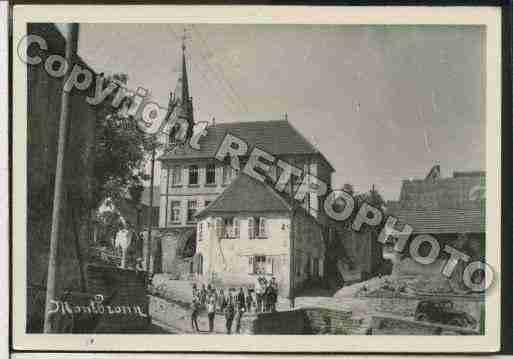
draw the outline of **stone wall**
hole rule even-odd
[[[87,267],[88,284],[88,292],[94,295],[99,294],[103,295],[105,299],[105,304],[109,304],[114,312],[118,308],[128,307],[133,308],[138,306],[145,317],[132,312],[118,313],[111,314],[107,312],[102,316],[93,332],[100,333],[122,333],[139,332],[147,328],[150,322],[148,297],[146,291],[146,277],[145,272],[136,272],[132,270],[111,267],[93,266],[91,265]]]
[[[308,318],[304,310],[296,310],[294,311],[289,311],[270,313],[264,313],[256,315],[252,321],[247,320],[245,323],[245,331],[254,334],[305,334],[309,332],[309,327]]]
[[[257,334],[335,334],[341,335],[353,334],[359,334],[364,323],[363,319],[353,317],[351,312],[333,310],[322,308],[303,308],[301,309],[271,313],[263,313],[247,318],[244,324],[246,333]]]

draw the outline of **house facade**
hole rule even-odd
[[[233,182],[215,201],[198,214],[197,233],[198,243],[196,249],[197,266],[196,270],[198,279],[216,282],[221,285],[234,287],[255,285],[257,276],[276,277],[280,297],[288,297],[310,280],[318,280],[322,278],[325,252],[322,224],[304,209],[300,203],[296,204],[285,196],[280,195],[269,185],[242,173]]]

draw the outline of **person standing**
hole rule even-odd
[[[234,302],[233,304],[233,299],[229,293],[226,302],[225,310],[226,328],[227,334],[231,334],[231,329],[235,313]]]
[[[251,296],[252,290],[248,288],[246,290],[246,309],[248,313],[250,313],[252,308],[254,305],[253,301],[252,300],[252,294]]]
[[[264,280],[262,277],[258,277],[255,286],[256,298],[257,308],[257,312],[262,312],[263,308],[263,301],[264,289],[265,289],[263,281]]]
[[[224,290],[221,287],[219,290],[218,296],[218,300],[217,307],[220,311],[222,313],[224,312],[225,300]]]
[[[269,308],[271,312],[275,312],[276,310],[276,306],[278,294],[278,285],[275,277],[272,277],[272,278],[269,285],[270,290],[269,297],[269,302],[270,308]]]
[[[210,295],[207,304],[207,311],[209,323],[209,332],[212,333],[214,328],[214,323],[216,308],[216,299],[214,295]]]
[[[257,298],[256,293],[254,289],[252,289],[251,292],[251,297],[254,308],[255,313],[259,312],[258,311]]]
[[[199,328],[198,326],[197,319],[199,312],[199,307],[200,307],[199,303],[199,299],[195,296],[194,296],[191,303],[191,326],[193,331],[199,332]]]
[[[204,283],[203,285],[202,283],[202,287],[200,291],[200,300],[201,306],[204,306],[206,302],[207,295],[207,291]]]
[[[123,226],[117,233],[114,242],[114,247],[117,254],[121,257],[120,268],[124,269],[128,267],[130,260],[128,251],[132,241],[133,231],[131,230],[129,222],[124,222]]]
[[[236,315],[235,319],[236,323],[236,333],[240,334],[241,324],[241,320],[246,308],[245,305],[245,297],[244,292],[242,287],[241,287],[236,297]]]

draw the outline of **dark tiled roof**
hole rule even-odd
[[[427,208],[431,207],[452,208],[461,208],[469,203],[481,201],[484,197],[485,177],[477,175],[461,176],[458,172],[457,177],[449,178],[441,178],[434,180],[405,180],[402,184],[400,198],[398,204],[404,208],[420,207]]]
[[[270,186],[244,174],[240,174],[221,195],[196,216],[203,217],[208,214],[215,213],[249,212],[290,211],[292,206],[282,197],[275,192]]]
[[[435,208],[399,209],[391,210],[387,213],[398,218],[399,222],[398,227],[402,224],[409,224],[413,229],[414,233],[434,234],[451,233],[485,233],[485,209],[483,205],[475,208]]]
[[[187,145],[184,147],[176,147],[162,155],[158,160],[173,159],[213,158],[226,134],[231,134],[245,141],[248,145],[248,155],[253,147],[257,147],[274,155],[299,154],[297,155],[314,154],[319,154],[326,162],[331,167],[329,163],[311,143],[286,120],[278,120],[274,121],[257,121],[249,122],[219,123],[213,126],[207,128],[207,135],[200,139],[200,149],[196,150]]]

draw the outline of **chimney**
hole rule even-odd
[[[215,126],[215,117],[213,117],[212,120],[211,126]]]

